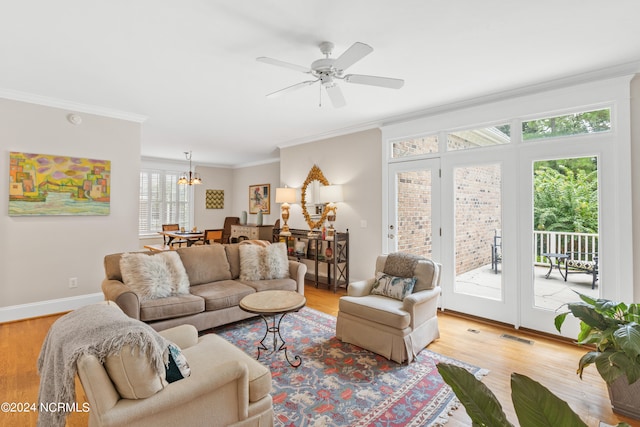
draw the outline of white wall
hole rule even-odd
[[[268,225],[272,225],[280,216],[280,205],[275,204],[275,189],[280,186],[280,163],[274,162],[265,164],[234,169],[233,174],[233,197],[231,202],[232,208],[232,216],[241,217],[241,212],[245,211],[249,212],[249,185],[270,184],[270,214],[263,214],[263,224]],[[256,223],[257,218],[257,214],[248,214],[248,223]]]
[[[632,190],[633,246],[633,258],[634,272],[633,276],[634,288],[634,302],[640,302],[640,76],[636,76],[631,82],[631,97],[630,101],[631,119],[631,158]]]
[[[197,166],[195,170],[200,174],[203,181],[202,185],[194,186],[194,220],[193,225],[202,230],[207,229],[217,229],[223,227],[225,217],[230,216],[236,216],[233,207],[233,202],[236,197],[233,190],[233,169],[227,168]],[[224,190],[224,209],[206,209],[206,189],[219,190]]]
[[[382,208],[381,189],[381,132],[377,129],[365,131],[291,147],[280,148],[280,170],[281,184],[300,189],[314,163],[322,170],[324,176],[330,183],[343,185],[344,202],[338,204],[337,217],[335,224],[337,231],[350,230],[350,281],[365,279],[373,276],[376,258],[381,252],[380,230],[382,226],[381,215]],[[298,203],[291,206],[289,223],[290,228],[309,229],[302,214],[301,205]]]
[[[112,252],[137,249],[137,209],[139,198],[140,143],[140,123],[80,113],[82,124],[74,126],[65,118],[71,111],[0,98],[0,140],[2,144],[0,163],[4,184],[0,186],[0,244],[2,248],[0,259],[0,321],[49,313],[70,309],[87,299],[102,299],[100,285],[104,275],[102,263],[104,255]],[[8,167],[10,151],[15,151],[102,159],[111,161],[112,173],[110,215],[103,216],[8,216]],[[70,290],[68,281],[72,276],[78,279],[78,287]],[[55,300],[60,304],[50,304],[50,308],[43,308],[41,301]]]

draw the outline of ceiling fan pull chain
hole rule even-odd
[[[321,109],[322,105],[322,84],[320,84],[319,87],[319,106]]]

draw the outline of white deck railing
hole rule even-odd
[[[534,263],[541,264],[548,262],[541,254],[544,253],[560,253],[575,252],[580,255],[573,258],[587,261],[591,261],[593,256],[598,253],[598,234],[588,233],[557,232],[541,231],[534,231],[534,243],[535,247],[534,254]]]

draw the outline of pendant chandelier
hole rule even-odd
[[[184,152],[186,158],[189,162],[189,171],[182,174],[176,183],[186,185],[197,185],[202,184],[202,180],[199,174],[192,171],[192,162],[191,164],[192,152],[190,151],[188,152]]]

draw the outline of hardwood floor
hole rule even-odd
[[[584,351],[576,346],[504,327],[461,317],[447,312],[439,314],[441,338],[427,347],[431,350],[486,369],[491,371],[483,380],[501,402],[510,421],[517,426],[517,419],[511,403],[509,379],[513,371],[529,376],[542,384],[568,403],[589,426],[597,427],[600,420],[612,425],[624,421],[633,426],[640,426],[639,422],[612,413],[605,385],[594,369],[587,369],[582,381],[575,373],[578,361]],[[42,342],[50,326],[60,315],[56,315],[4,324],[0,325],[0,388],[3,402],[37,403],[39,378],[37,373],[36,364]],[[337,316],[339,297],[345,293],[341,289],[335,294],[329,290],[306,286],[307,306]],[[0,414],[0,426],[35,426],[37,413],[4,413]],[[451,415],[448,427],[470,426],[471,422],[462,407]],[[83,413],[72,413],[68,419],[67,427],[87,426],[88,415]],[[80,405],[86,401],[80,385],[76,380],[77,397]],[[530,340],[531,344],[509,339],[502,338],[503,333]]]

